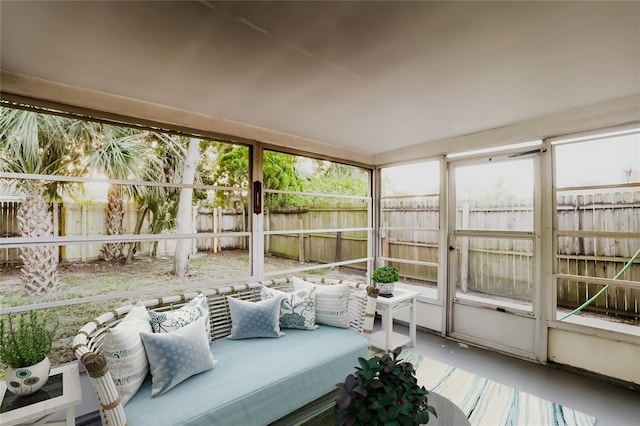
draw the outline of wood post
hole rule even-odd
[[[300,263],[304,263],[305,256],[304,249],[304,235],[301,231],[298,235],[299,235],[299,239],[298,243],[299,247],[299,261]],[[299,220],[299,228],[302,232],[303,228],[303,220],[301,217]]]

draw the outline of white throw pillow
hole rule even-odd
[[[296,277],[293,277],[294,290],[299,290],[317,288],[316,299],[316,323],[328,325],[343,328],[348,328],[349,322],[347,307],[349,295],[349,284],[347,283],[332,285],[318,285],[308,282]]]
[[[123,406],[129,401],[141,386],[149,370],[149,365],[143,344],[139,333],[152,331],[147,310],[143,304],[137,303],[120,323],[108,330],[104,337],[102,348],[102,353],[106,360],[117,390],[122,399]]]
[[[316,294],[317,288],[296,290],[290,293],[286,293],[279,290],[262,286],[260,295],[262,300],[266,300],[275,297],[281,297],[279,324],[280,322],[280,328],[287,328],[313,330],[317,329],[315,307]]]
[[[149,311],[149,319],[154,333],[164,333],[174,331],[191,323],[202,317],[206,317],[205,328],[205,332],[209,341],[211,340],[209,316],[209,308],[206,296],[204,294],[200,294],[178,310],[158,312],[154,311]]]
[[[206,318],[202,317],[192,323],[168,333],[140,333],[148,356],[152,378],[151,397],[163,394],[185,380],[194,375],[212,369],[217,363],[211,353],[209,342],[204,332]]]

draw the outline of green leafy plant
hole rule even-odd
[[[339,425],[416,425],[428,423],[430,414],[437,416],[435,408],[428,405],[428,392],[424,387],[418,385],[413,366],[410,362],[404,362],[398,359],[402,348],[398,347],[391,353],[386,353],[382,357],[376,356],[369,359],[359,358],[360,367],[356,367],[356,373],[347,376],[344,383],[340,383],[336,385],[340,390],[336,410]]]
[[[396,283],[399,279],[399,275],[397,269],[393,267],[388,266],[384,266],[376,269],[373,273],[372,280],[377,283]]]
[[[55,333],[55,327],[51,324],[49,316],[37,311],[32,311],[15,314],[8,314],[0,319],[0,361],[12,368],[21,368],[34,365],[43,360],[50,353]]]

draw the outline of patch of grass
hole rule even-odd
[[[318,269],[307,271],[306,270],[305,274],[310,275],[314,275],[323,276],[332,271],[332,269],[330,268],[321,268],[323,269]]]

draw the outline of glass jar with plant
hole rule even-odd
[[[384,266],[378,268],[374,270],[372,277],[372,281],[374,282],[374,286],[378,288],[381,295],[392,294],[394,289],[395,284],[399,279],[399,275],[396,267]]]
[[[55,333],[55,327],[51,322],[51,317],[33,309],[32,311],[5,315],[0,319],[0,362],[7,365],[6,374],[7,389],[11,392],[18,395],[27,395],[38,391],[47,381],[50,371],[50,362],[48,356],[50,352]]]

